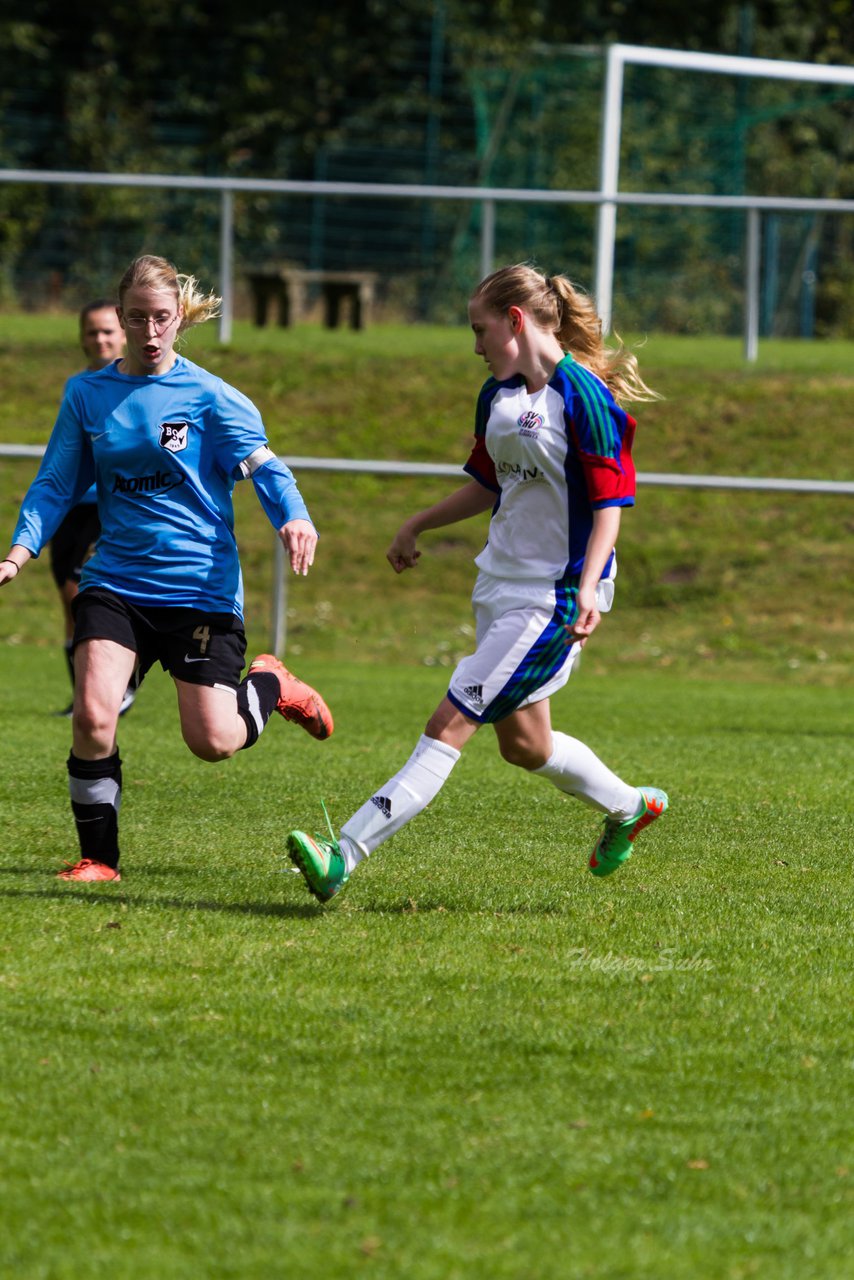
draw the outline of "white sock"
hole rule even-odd
[[[407,763],[342,826],[339,844],[348,872],[425,808],[441,789],[461,753],[449,745],[423,735]]]
[[[553,750],[548,762],[532,772],[550,779],[558,789],[576,796],[587,804],[620,821],[636,816],[642,808],[643,800],[638,789],[625,783],[598,758],[593,751],[580,741],[560,732],[553,732]]]

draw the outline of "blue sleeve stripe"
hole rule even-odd
[[[565,369],[567,376],[578,393],[585,410],[592,439],[593,451],[600,456],[617,458],[620,454],[621,442],[612,414],[613,399],[597,378],[581,368],[574,362]]]
[[[475,419],[475,436],[481,436],[485,433],[493,400],[500,384],[491,376],[483,385],[477,399]]]

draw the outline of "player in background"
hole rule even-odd
[[[50,542],[50,566],[62,603],[64,622],[64,650],[73,692],[74,684],[73,637],[74,624],[71,605],[78,591],[83,565],[100,533],[96,491],[94,483],[63,519]],[[115,303],[108,299],[97,299],[84,306],[79,315],[80,342],[87,361],[87,372],[101,369],[123,355],[125,345],[124,334],[118,319]],[[130,709],[135,698],[135,682],[133,676],[121,703],[119,714],[123,715]],[[57,714],[70,718],[73,702]]]
[[[583,743],[551,728],[550,697],[567,682],[576,657],[612,604],[616,567],[614,550],[623,508],[634,503],[635,477],[631,451],[636,424],[618,402],[654,399],[629,351],[605,347],[593,301],[560,275],[549,278],[523,264],[497,270],[480,283],[468,305],[476,352],[491,372],[477,400],[474,447],[465,468],[471,479],[449,497],[409,518],[398,531],[386,556],[397,574],[415,567],[420,554],[419,535],[492,510],[487,543],[476,559],[479,572],[473,594],[477,650],[459,663],[448,688],[409,760],[329,839],[292,831],[287,848],[315,898],[325,902],[339,892],[360,862],[425,808],[445,783],[469,738],[484,724],[493,725],[503,759],[545,779],[606,815],[588,864],[594,875],[607,876],[630,857],[635,836],[668,808],[664,791],[623,781]]]
[[[123,776],[116,735],[120,704],[135,666],[142,678],[156,660],[173,676],[183,739],[195,756],[214,763],[254,745],[274,710],[322,740],[332,734],[333,720],[322,697],[270,655],[257,656],[241,681],[246,643],[243,627],[243,586],[234,531],[232,493],[236,479],[251,478],[263,509],[278,532],[294,572],[305,576],[313,562],[317,535],[291,472],[270,451],[259,412],[244,395],[175,351],[178,335],[218,313],[219,302],[163,258],[147,255],[133,260],[118,286],[118,314],[128,347],[122,359],[70,381],[39,472],[25,497],[8,555],[0,564],[0,587],[15,578],[52,536],[62,519],[95,481],[103,528],[73,604],[75,684],[68,777],[81,858],[58,875],[68,881],[120,880],[118,828]]]

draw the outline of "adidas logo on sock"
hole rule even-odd
[[[371,801],[383,814],[388,821],[392,817],[391,804],[389,799],[383,796],[375,796],[371,797]]]
[[[472,685],[464,687],[462,691],[464,695],[468,697],[474,702],[479,704],[483,704],[483,690],[482,685]]]

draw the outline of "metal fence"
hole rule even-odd
[[[601,217],[597,251],[597,285],[604,299],[603,326],[608,329],[613,288],[614,242],[617,206],[742,211],[746,217],[743,330],[745,359],[755,361],[759,349],[761,221],[762,213],[854,213],[854,199],[821,199],[767,196],[714,196],[705,194],[617,192],[613,190],[587,191],[320,181],[207,178],[188,175],[91,173],[0,169],[0,183],[122,187],[216,192],[220,197],[219,250],[219,287],[223,298],[219,327],[220,342],[231,341],[234,310],[234,200],[241,193],[311,197],[330,196],[380,200],[427,200],[477,203],[481,206],[480,273],[486,276],[495,266],[495,227],[497,206],[505,204],[589,205],[607,214],[603,228]]]
[[[766,333],[774,323],[780,270],[791,274],[783,302],[790,307],[798,290],[799,331],[809,337],[815,318],[816,268],[819,240],[826,235],[824,253],[844,251],[847,229],[838,235],[821,229],[823,215],[846,216],[854,212],[854,200],[710,193],[744,191],[747,171],[731,170],[682,167],[673,174],[673,154],[657,179],[655,168],[645,168],[632,150],[632,130],[622,124],[637,117],[648,88],[651,104],[657,101],[651,87],[662,78],[681,73],[700,88],[699,92],[672,94],[667,98],[671,147],[676,124],[678,144],[693,154],[691,124],[692,112],[698,99],[702,106],[702,117],[728,127],[725,106],[729,99],[723,91],[730,76],[738,87],[737,99],[742,105],[731,123],[737,137],[703,133],[704,144],[715,155],[743,152],[743,91],[750,80],[767,89],[775,81],[838,93],[844,102],[854,89],[854,67],[704,53],[615,43],[604,50],[604,66],[599,50],[569,48],[570,53],[597,60],[596,76],[584,78],[586,98],[573,99],[575,112],[583,111],[590,139],[583,152],[590,157],[590,171],[578,169],[576,156],[568,169],[526,163],[530,148],[526,135],[518,135],[523,121],[509,115],[518,95],[520,72],[517,68],[490,88],[480,76],[468,83],[472,101],[466,100],[466,111],[475,110],[480,130],[477,156],[457,157],[459,164],[440,169],[438,136],[433,129],[431,159],[423,170],[424,181],[331,181],[333,175],[345,180],[353,175],[410,175],[420,170],[399,162],[406,151],[384,150],[378,145],[365,149],[365,142],[379,143],[356,128],[338,140],[339,162],[330,166],[330,157],[336,147],[321,148],[315,159],[315,178],[302,180],[196,176],[170,173],[102,173],[63,171],[37,171],[21,168],[0,170],[0,183],[71,187],[74,199],[86,199],[86,191],[73,192],[75,188],[123,188],[181,192],[190,203],[194,194],[202,196],[200,204],[205,206],[204,192],[218,198],[219,286],[224,302],[220,324],[220,340],[230,342],[235,298],[235,248],[246,250],[241,229],[249,217],[256,235],[252,245],[263,254],[267,231],[271,232],[271,254],[301,260],[307,253],[312,266],[324,266],[325,238],[334,208],[339,212],[338,220],[348,233],[335,241],[335,254],[349,261],[332,265],[337,268],[378,267],[380,261],[350,262],[348,256],[369,257],[378,251],[375,243],[364,236],[364,226],[386,218],[381,231],[383,254],[395,240],[389,220],[390,210],[395,210],[394,230],[411,242],[418,241],[423,253],[409,264],[416,281],[406,279],[407,266],[389,267],[389,286],[399,286],[411,307],[413,288],[421,299],[419,314],[426,315],[424,275],[445,281],[454,273],[454,252],[462,252],[467,283],[478,268],[483,276],[495,267],[497,242],[528,256],[531,245],[539,245],[539,222],[542,217],[548,225],[543,234],[568,236],[576,256],[581,241],[594,252],[593,289],[606,333],[610,325],[615,283],[633,299],[641,316],[651,314],[641,309],[648,297],[677,330],[692,322],[676,293],[688,294],[692,312],[703,295],[705,299],[704,323],[725,323],[729,332],[736,331],[741,316],[746,360],[756,360],[760,325]],[[579,94],[580,78],[564,68],[540,85],[523,114],[534,112],[533,102],[552,97],[555,89],[566,82]],[[446,264],[437,273],[434,241],[439,233],[432,217],[437,205],[442,207],[442,233],[449,242]],[[564,116],[558,112],[557,121],[549,115],[542,144],[552,157],[560,154],[555,127],[565,130]],[[441,172],[448,175],[477,173],[476,185],[441,185],[433,179]],[[660,180],[665,190],[620,191],[620,162],[636,185],[654,186]],[[679,211],[680,217],[665,219],[673,228],[669,237],[650,231],[658,222],[656,215],[668,210]],[[700,238],[685,258],[685,274],[679,279],[678,244],[692,241],[691,227]],[[312,213],[290,217],[289,238],[278,239],[277,219],[284,221],[295,205]],[[617,242],[617,218],[619,209],[632,210],[624,216],[619,267],[615,280],[615,246]],[[812,132],[819,131],[819,105],[812,98],[805,104]],[[521,152],[510,147],[502,166],[498,164],[509,135],[526,138]],[[62,239],[66,229],[61,212],[55,211],[50,233]],[[563,189],[566,172],[578,175],[575,179],[596,189]],[[406,222],[416,207],[425,220],[421,235],[413,234],[413,222]],[[760,168],[756,181],[760,185],[781,180],[772,168],[769,176]],[[638,267],[632,268],[630,261],[639,243],[645,245]],[[835,181],[831,173],[815,179],[815,190]],[[205,235],[216,236],[217,207],[212,206],[212,224]],[[599,173],[594,176],[597,120],[599,139]],[[792,181],[802,185],[793,189],[812,190],[801,172]],[[566,244],[552,241],[549,252],[560,256]],[[364,116],[364,103],[353,103],[355,121]],[[550,51],[545,45],[534,62],[543,66]],[[522,234],[511,229],[522,220],[532,223]],[[503,185],[489,176],[499,172],[510,177]],[[102,236],[90,234],[87,244],[94,240],[104,253]],[[180,200],[162,203],[167,215]],[[359,220],[355,215],[369,209],[371,214]],[[209,213],[197,214],[207,227]],[[766,278],[765,289],[760,288],[763,266]],[[807,175],[812,153],[805,153]],[[640,319],[641,327],[650,327],[650,319]],[[242,195],[242,200],[235,219],[235,203]],[[561,98],[560,109],[565,113],[567,102]],[[842,137],[837,119],[835,137]],[[74,217],[65,217],[65,224],[74,224]],[[356,221],[362,226],[362,233],[356,235]],[[341,164],[341,157],[349,157],[349,164]],[[529,177],[529,185],[515,185]],[[128,242],[122,238],[123,254]],[[434,50],[431,44],[431,74]],[[393,252],[401,254],[400,243]],[[773,140],[766,144],[773,151]]]

